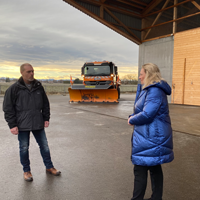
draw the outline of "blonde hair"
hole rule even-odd
[[[152,63],[146,63],[148,64],[144,64],[142,67],[144,70],[146,74],[144,79],[144,83],[143,88],[144,88],[154,83],[161,82],[159,81],[164,80],[161,76],[160,70],[159,69],[157,65]]]
[[[23,72],[24,71],[24,67],[27,66],[31,66],[31,64],[27,63],[25,63],[21,65],[20,68],[20,72]]]

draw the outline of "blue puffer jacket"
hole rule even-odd
[[[134,129],[132,139],[132,163],[136,165],[147,166],[154,166],[160,164],[171,162],[174,158],[173,149],[172,132],[171,123],[169,115],[167,96],[171,94],[171,89],[169,85],[164,81],[160,81],[162,82],[150,85],[143,89],[139,83],[138,87],[134,107],[135,111],[130,117],[129,123],[134,125]]]

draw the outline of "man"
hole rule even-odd
[[[29,155],[29,147],[30,131],[32,132],[40,148],[40,152],[43,159],[44,164],[46,168],[46,172],[52,174],[56,176],[60,175],[61,172],[55,169],[51,160],[50,152],[45,132],[44,127],[47,128],[49,126],[50,112],[49,102],[43,87],[40,82],[34,79],[34,72],[33,68],[29,63],[21,64],[20,71],[22,76],[19,80],[8,88],[5,94],[3,105],[3,110],[5,114],[5,119],[8,123],[11,133],[18,136],[20,153],[20,160],[23,167],[24,175],[24,179],[27,181],[32,181],[33,179],[31,172],[30,166]]]

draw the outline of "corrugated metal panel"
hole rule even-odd
[[[113,20],[113,16],[112,18],[105,10],[104,13],[104,19],[109,22],[113,23],[117,23],[117,22],[114,18]]]
[[[141,39],[141,32],[140,31],[132,30],[131,30],[133,33],[134,34],[140,39]]]
[[[116,12],[112,11],[112,12],[125,26],[134,28],[141,29],[141,19],[136,18],[129,16]],[[104,19],[109,22],[114,23],[119,23],[116,20],[111,17],[113,16],[111,16],[106,12],[104,12]],[[137,37],[141,39],[141,33],[140,31],[132,30],[130,29]],[[124,32],[125,32],[129,35],[131,34],[127,32],[123,27],[114,25],[118,28]]]
[[[140,29],[141,27],[141,19],[136,18],[123,14],[113,11],[111,12],[122,22],[127,26],[134,28]]]
[[[141,39],[141,35],[140,31],[130,30],[130,31],[140,39]],[[130,34],[127,30],[120,26],[115,25],[115,27],[116,27],[129,35],[130,35]]]
[[[145,39],[149,39],[159,37],[164,35],[168,35],[172,33],[173,25],[173,23],[166,23],[168,24],[164,24],[160,26],[158,26],[151,28],[151,30],[147,38]]]
[[[174,42],[173,37],[166,37],[168,38],[163,38],[156,40],[145,42],[139,46],[139,67],[138,72],[140,72],[142,64],[149,63],[149,62],[157,64],[160,69],[162,77],[172,86],[172,80],[173,60],[173,56]],[[168,96],[168,99],[170,103],[171,101],[171,96]]]
[[[178,21],[177,24],[177,32],[179,32],[195,28],[200,27],[200,15],[197,15],[190,17],[186,19]],[[193,14],[199,11],[199,9],[194,6],[191,2],[187,2],[189,3],[182,4],[185,6],[179,6],[177,10],[177,17],[180,18],[184,16],[186,16],[190,14]],[[200,1],[200,0],[196,0],[196,1],[199,5]]]
[[[152,0],[139,0],[142,2],[149,4]]]
[[[116,25],[117,28],[129,35],[131,34],[127,31],[125,30],[127,29],[122,28],[124,27],[118,26]]]
[[[87,9],[98,16],[100,16],[100,7],[94,5],[88,4],[88,3],[77,0],[73,0],[76,2],[80,5]]]
[[[184,4],[183,3],[184,7],[183,6],[179,6],[177,10],[178,16],[177,17],[179,18],[185,16],[189,14],[192,14],[200,10],[197,9],[199,8],[197,8],[190,2]],[[196,1],[197,3],[197,0]]]

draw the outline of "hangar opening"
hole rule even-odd
[[[139,57],[138,70],[140,71],[141,66],[146,63],[151,62],[157,64],[161,71],[162,77],[172,86],[172,94],[169,100],[172,103],[179,104],[200,105],[200,79],[198,78],[200,74],[200,60],[198,51],[200,46],[200,0],[62,0],[103,24],[135,43],[139,45]]]

